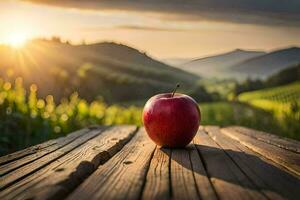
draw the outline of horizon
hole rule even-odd
[[[270,20],[269,16],[261,16],[255,20],[255,13],[251,13],[252,18],[242,12],[238,12],[240,21],[233,20],[229,18],[226,12],[212,13],[213,17],[200,13],[193,13],[193,17],[186,13],[181,13],[181,10],[171,16],[167,15],[164,10],[152,10],[147,7],[136,8],[136,10],[130,7],[125,7],[121,11],[119,6],[110,8],[102,9],[97,6],[93,9],[72,5],[61,5],[55,1],[50,5],[39,0],[29,1],[8,0],[0,3],[0,43],[15,43],[16,46],[24,40],[40,37],[44,37],[48,38],[54,35],[62,38],[62,40],[70,40],[74,44],[80,44],[83,40],[88,44],[110,41],[126,45],[147,53],[152,57],[160,60],[174,58],[198,58],[216,55],[232,51],[238,49],[270,51],[284,48],[292,46],[300,46],[300,24],[297,23],[298,15],[294,16],[274,11],[278,18]],[[220,14],[225,15],[225,20],[217,16]],[[272,14],[272,9],[270,6],[270,13]]]
[[[74,43],[73,41],[66,39],[62,39],[58,36],[52,36],[51,38],[47,38],[39,37],[27,39],[22,45],[18,46],[18,45],[14,46],[13,44],[5,43],[0,43],[0,46],[6,46],[17,49],[21,49],[29,42],[36,40],[43,40],[51,42],[54,38],[60,39],[60,43],[74,46],[87,45],[92,45],[106,43],[113,43],[117,45],[123,45],[137,50],[140,52],[145,53],[150,57],[159,61],[163,62],[174,59],[174,60],[179,59],[177,60],[183,59],[192,61],[194,60],[203,59],[229,53],[236,51],[261,52],[267,53],[271,53],[275,51],[277,51],[294,48],[300,48],[300,46],[294,45],[285,46],[273,49],[268,49],[270,50],[264,49],[248,49],[238,48],[230,49],[227,51],[211,54],[195,57],[172,57],[158,58],[152,55],[148,52],[141,49],[136,48],[127,44],[122,43],[117,41],[111,41],[107,40],[101,41],[96,41],[88,43],[85,43],[85,40],[80,43]]]

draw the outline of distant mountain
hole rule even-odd
[[[267,87],[271,87],[283,85],[297,81],[300,81],[300,62],[298,65],[285,69],[267,78],[269,79],[265,80],[265,84]]]
[[[246,74],[250,77],[266,77],[278,72],[289,67],[297,64],[300,63],[300,48],[296,47],[292,47],[292,48],[283,49],[275,51],[252,58],[231,66],[231,71],[237,72],[239,73]]]
[[[193,60],[188,62],[181,65],[181,69],[194,73],[201,76],[208,77],[215,77],[213,76],[221,77],[226,75],[225,72],[227,72],[230,67],[248,59],[263,55],[265,54],[265,52],[259,51],[249,51],[238,49],[233,51],[226,53],[208,57]]]
[[[179,67],[188,62],[194,59],[186,58],[166,58],[168,59],[164,59],[161,61],[167,64],[172,66]]]
[[[13,80],[19,76],[23,77],[25,86],[35,83],[38,85],[40,95],[44,96],[48,94],[53,94],[58,99],[69,96],[72,92],[77,91],[81,97],[91,100],[98,96],[102,96],[108,102],[114,103],[117,102],[144,100],[155,94],[162,92],[171,91],[176,83],[180,82],[183,88],[191,88],[199,78],[198,76],[170,66],[155,60],[133,48],[121,44],[111,43],[102,43],[87,45],[72,45],[59,42],[44,40],[35,40],[30,42],[22,49],[16,49],[6,46],[0,46],[0,77],[6,79]]]
[[[296,47],[291,47],[266,53],[261,51],[248,51],[239,49],[226,53],[208,57],[193,60],[175,67],[180,68],[189,72],[196,74],[205,78],[210,78],[214,77],[221,78],[229,78],[244,79],[249,77],[252,78],[265,78],[297,64],[300,63],[300,48]]]

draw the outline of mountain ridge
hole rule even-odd
[[[260,56],[248,59],[242,62],[232,66],[231,69],[238,72],[246,72],[250,75],[255,76],[260,76],[260,74],[264,74],[264,76],[268,76],[287,68],[294,65],[299,63],[300,61],[300,48],[298,47],[293,46],[287,48],[275,50]]]
[[[253,78],[265,78],[282,70],[290,67],[296,64],[300,63],[300,48],[296,46],[292,46],[287,48],[277,49],[269,52],[248,50],[238,49],[224,53],[191,60],[177,67],[200,76],[205,77],[211,78],[215,77],[220,78],[234,78],[238,79]]]
[[[198,76],[170,66],[153,59],[146,54],[126,45],[109,42],[99,43],[84,45],[73,45],[55,41],[43,40],[35,40],[30,42],[22,49],[15,49],[5,46],[0,46],[0,74],[6,80],[13,80],[19,76],[24,77],[24,84],[28,87],[31,83],[36,83],[40,89],[39,93],[42,97],[48,94],[54,94],[59,99],[69,96],[73,92],[78,90],[79,95],[88,100],[92,100],[101,95],[108,102],[120,102],[134,100],[143,100],[148,98],[155,94],[172,90],[172,89],[177,82],[181,82],[184,88],[192,87],[194,82],[198,80]],[[6,73],[11,70],[10,76]]]
[[[190,72],[192,72],[198,75],[208,77],[212,77],[217,76],[222,73],[223,75],[226,70],[233,65],[238,63],[244,60],[264,54],[266,52],[258,51],[253,51],[237,49],[232,51],[212,56],[210,56],[202,58],[195,59],[189,62],[182,65],[181,64],[181,69],[184,69]]]
[[[187,64],[195,61],[199,61],[215,57],[220,56],[225,56],[238,53],[263,53],[261,54],[265,53],[264,51],[248,50],[241,49],[237,48],[238,49],[235,49],[231,51],[223,53],[217,54],[212,55],[199,58],[196,58],[184,64]]]

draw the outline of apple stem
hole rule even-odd
[[[179,85],[181,84],[177,83],[175,88],[174,88],[173,92],[171,96],[171,98],[174,97],[176,90],[181,86]]]

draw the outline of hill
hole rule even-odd
[[[164,59],[161,61],[167,64],[172,66],[179,67],[186,63],[191,61],[193,59],[189,58],[168,58]]]
[[[269,77],[265,82],[265,84],[267,87],[278,86],[290,83],[296,81],[300,81],[300,62],[299,64],[293,67],[288,68],[281,71]]]
[[[232,66],[248,59],[256,57],[264,54],[264,52],[258,51],[249,51],[237,49],[233,51],[226,53],[208,57],[193,60],[186,63],[181,66],[181,68],[185,70],[196,74],[199,75],[207,77],[220,76],[224,76],[223,72],[228,72],[228,70]]]
[[[237,72],[239,73],[246,74],[250,77],[259,77],[263,78],[271,75],[298,63],[300,62],[300,48],[296,47],[292,47],[292,48],[283,49],[275,51],[265,54],[252,58],[251,58],[240,63],[236,64],[231,67],[231,71]]]
[[[292,66],[277,73],[271,76],[264,80],[262,80],[254,79],[256,80],[248,79],[243,82],[235,84],[234,91],[235,94],[239,94],[245,92],[246,92],[263,89],[266,88],[274,87],[288,84],[293,82],[300,81],[300,64],[299,64],[295,66]]]
[[[233,78],[241,80],[248,78],[266,78],[292,66],[294,66],[300,62],[300,48],[296,47],[292,47],[269,52],[267,53],[259,51],[248,51],[239,49],[226,53],[208,57],[192,60],[183,64],[179,65],[173,65],[187,71],[201,76],[210,78],[214,77],[221,78]]]
[[[98,96],[102,96],[106,101],[111,103],[135,100],[144,100],[157,93],[162,92],[171,91],[176,83],[179,82],[183,85],[183,89],[190,88],[199,77],[155,60],[133,48],[121,44],[111,43],[101,43],[86,45],[71,45],[57,41],[39,40],[33,40],[26,45],[23,49],[16,49],[6,46],[0,46],[0,76],[12,80],[19,76],[23,77],[25,86],[36,83],[42,97],[48,94],[52,94],[58,99],[69,96],[72,92],[77,91],[81,97],[91,100]]]

